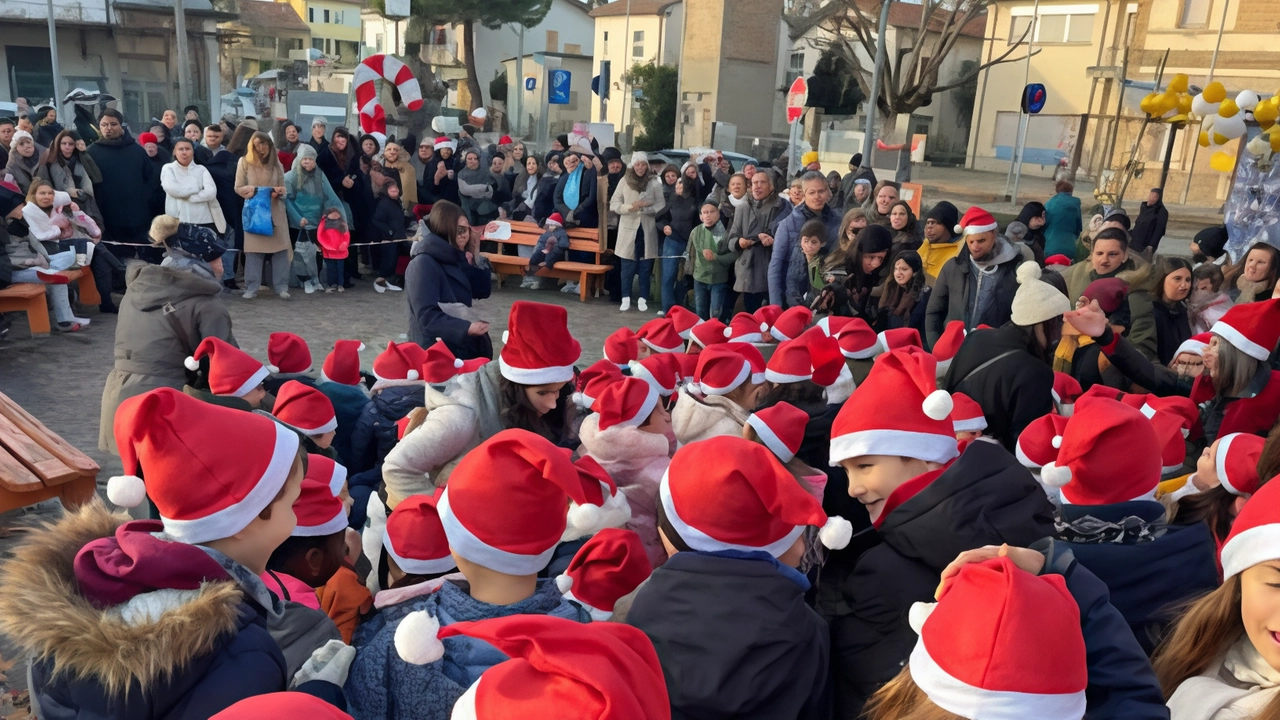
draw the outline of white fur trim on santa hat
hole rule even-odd
[[[1253,358],[1265,362],[1270,358],[1270,350],[1251,340],[1240,331],[1219,319],[1210,329],[1211,333],[1218,335],[1240,351]]]
[[[749,415],[746,422],[753,428],[765,446],[771,450],[783,464],[790,462],[794,458],[794,454],[759,415],[753,413]]]
[[[1244,495],[1230,482],[1226,461],[1230,447],[1237,436],[1236,432],[1222,437],[1215,458],[1215,467],[1216,473],[1223,487],[1233,495],[1240,496]]]
[[[910,655],[909,664],[913,681],[928,695],[931,702],[943,709],[964,717],[986,720],[1079,720],[1085,713],[1086,699],[1084,690],[1075,693],[1045,694],[990,690],[969,685],[951,676],[933,660],[921,637]]]
[[[842,460],[869,455],[888,455],[920,459],[927,462],[946,463],[960,454],[955,436],[890,429],[875,429],[846,434],[832,438],[830,446],[830,463],[832,467],[839,466]]]
[[[266,367],[270,374],[274,375],[279,373],[279,368],[276,366],[268,363],[263,367]]]
[[[853,378],[852,374],[847,365],[842,366],[836,381],[831,385],[824,389],[824,395],[828,404],[839,405],[844,403],[853,393],[856,389],[857,385]]]
[[[953,428],[955,432],[980,432],[988,427],[985,417],[979,417],[953,421]]]
[[[1058,408],[1059,414],[1067,418],[1073,417],[1074,411],[1074,403],[1059,403]]]
[[[348,472],[345,466],[338,462],[334,462],[334,470],[329,481],[329,487],[331,491],[335,496],[339,495],[343,486],[347,483]]]
[[[446,573],[456,568],[456,563],[451,554],[440,558],[425,560],[405,557],[396,551],[391,540],[390,534],[384,534],[382,546],[394,561],[399,569],[408,574],[422,575]]]
[[[704,552],[715,552],[729,550],[748,552],[764,551],[777,558],[790,549],[807,526],[798,526],[778,540],[763,547],[755,547],[722,542],[687,524],[677,513],[670,491],[668,475],[665,471],[660,486],[660,499],[667,517],[679,536],[691,549]]]
[[[569,590],[562,590],[564,598],[580,606],[589,613],[593,621],[599,622],[603,622],[607,621],[613,617],[613,611],[602,610],[586,603],[578,598]]]
[[[635,416],[621,420],[618,424],[631,427],[638,427],[646,423],[653,412],[661,396],[660,396],[655,382],[646,381],[648,392],[644,401]],[[606,494],[609,492],[606,486]]]
[[[424,610],[419,610],[409,614],[401,621],[394,634],[394,643],[398,656],[406,662],[415,665],[424,665],[440,660],[444,654],[444,647],[438,636],[440,625],[439,621]]]
[[[501,550],[485,543],[464,526],[452,511],[448,499],[447,487],[437,503],[438,513],[446,534],[451,550],[459,556],[479,565],[509,575],[531,575],[546,567],[555,550],[554,545],[543,552],[535,555],[524,555]]]
[[[140,477],[132,475],[111,477],[108,482],[107,491],[108,500],[113,504],[122,508],[133,508],[139,506],[146,497],[145,483]]]
[[[479,720],[477,705],[476,707],[478,687],[484,676],[474,682],[455,703],[450,715],[450,720]]]
[[[765,380],[779,384],[784,384],[800,382],[808,380],[812,380],[812,374],[804,375],[797,375],[782,373],[766,368],[765,375]]]
[[[668,348],[656,345],[647,338],[640,338],[640,340],[654,352],[659,353],[666,353],[677,352],[681,349],[680,345]]]
[[[998,223],[990,223],[992,224],[963,226],[958,224],[953,228],[956,233],[964,236],[998,230]]]
[[[305,428],[284,423],[291,428],[305,435],[310,436],[321,435],[336,430],[337,426],[336,416],[317,428]]]
[[[921,634],[924,624],[927,620],[937,608],[937,602],[914,602],[911,607],[908,616],[908,624],[917,635]]]
[[[1025,453],[1020,441],[1015,444],[1015,456],[1019,463],[1025,467],[1030,469],[1037,470],[1042,467],[1040,464],[1030,459]]]
[[[540,368],[519,368],[507,364],[500,353],[499,358],[499,367],[501,375],[510,381],[526,385],[539,385],[571,381],[574,376],[572,364],[565,366],[555,366]]]
[[[948,358],[944,360],[938,360],[936,364],[936,378],[943,378],[951,365],[953,358]]]
[[[709,385],[704,381],[699,384],[701,392],[704,396],[709,395],[724,395],[732,392],[750,377],[752,376],[750,362],[743,360],[741,369],[734,379],[728,386],[722,387],[716,387]]]
[[[273,423],[276,434],[272,457],[267,467],[252,489],[240,502],[203,517],[187,520],[177,520],[161,516],[166,534],[176,540],[188,544],[197,544],[230,537],[247,527],[254,518],[272,503],[287,480],[297,457],[300,440],[295,432],[279,423]]]
[[[1251,528],[1242,532],[1230,540],[1222,549],[1221,558],[1225,580],[1259,563],[1280,558],[1280,524],[1270,523]]]
[[[1190,338],[1181,344],[1174,353],[1174,357],[1183,353],[1191,353],[1202,357],[1204,352],[1207,348],[1208,344],[1193,338]]]
[[[266,366],[260,366],[244,383],[231,394],[232,397],[242,397],[262,384],[263,380],[270,374]]]
[[[291,534],[295,537],[316,537],[332,535],[345,529],[348,525],[348,518],[344,507],[335,516],[319,526],[305,526],[299,523]]]

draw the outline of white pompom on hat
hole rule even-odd
[[[1054,287],[1040,280],[1042,270],[1035,262],[1025,262],[1019,266],[1016,273],[1019,286],[1015,293],[1012,305],[1011,319],[1016,325],[1027,327],[1058,317],[1071,310],[1071,304],[1067,297]]]
[[[415,343],[411,342],[396,343],[391,340],[385,350],[375,358],[372,368],[376,381],[373,388],[374,390],[397,385],[422,384],[420,369],[425,359],[425,351]]]

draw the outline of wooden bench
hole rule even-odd
[[[587,252],[594,256],[594,262],[585,263],[566,260],[558,262],[553,267],[540,269],[535,275],[542,277],[549,277],[579,282],[580,301],[585,302],[594,288],[594,296],[599,297],[603,284],[604,274],[611,269],[610,265],[600,263],[604,246],[601,241],[601,229],[575,228],[567,231],[570,239],[569,250]],[[543,231],[535,223],[510,221],[512,236],[504,240],[488,240],[499,245],[499,253],[483,253],[493,266],[500,279],[508,275],[523,275],[529,263],[529,259],[510,254],[501,254],[505,246],[535,246]]]
[[[96,478],[100,469],[97,463],[50,430],[4,394],[0,393],[0,512],[25,507],[47,499],[58,498],[69,511],[90,500],[96,492]]]
[[[51,330],[50,321],[46,299],[46,287],[44,283],[17,283],[0,290],[0,313],[21,311],[26,313],[30,330],[33,336],[48,334]],[[91,272],[79,269],[72,269],[61,272],[70,279],[78,282],[81,303],[87,305],[99,305],[102,301]]]

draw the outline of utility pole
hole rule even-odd
[[[1218,34],[1207,77],[1206,84],[1213,82],[1218,57],[1225,27],[1225,22],[1229,6],[1231,0],[1226,0],[1223,4],[1222,14]],[[1193,153],[1180,199],[1180,203],[1185,204],[1188,196],[1200,143],[1192,143]]]
[[[621,127],[617,129],[619,134],[626,135],[629,124],[629,114],[630,100],[633,93],[630,77],[630,66],[626,63],[632,58],[630,50],[634,45],[630,30],[631,8],[631,0],[626,0],[626,16],[624,28],[623,49],[623,77],[627,78],[625,85],[624,96],[622,100],[622,112],[620,117]]]
[[[867,103],[867,115],[863,147],[863,160],[867,167],[872,167],[872,141],[876,112],[876,103],[881,88],[887,51],[887,41],[886,34],[891,0],[883,0],[878,26],[876,54],[871,86]]]
[[[1007,197],[1010,202],[1016,203],[1020,179],[1020,175],[1030,115],[1024,107],[1019,117],[1019,126],[1016,144],[1011,155],[1011,163],[1007,185]],[[1031,21],[1026,62],[1024,68],[1024,90],[1029,81],[1030,64],[1034,49],[1035,36],[1038,31],[1038,12],[1039,0],[1035,0]]]
[[[174,11],[178,72],[179,97],[174,110],[179,109],[189,103],[188,80],[188,73],[190,69],[185,18],[185,0],[175,0]]]
[[[60,70],[59,55],[56,32],[53,0],[47,0],[47,7],[48,15],[47,20],[51,57],[51,66],[53,77],[54,92],[53,105],[60,117],[64,115],[62,107],[64,95]]]
[[[524,25],[519,25],[518,30],[518,50],[516,58],[516,72],[517,76],[515,102],[515,112],[516,122],[513,130],[514,134],[519,135],[524,122],[523,107],[524,93],[526,92],[524,88],[523,58],[524,54]]]

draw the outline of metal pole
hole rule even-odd
[[[867,114],[863,147],[863,160],[867,167],[872,167],[872,141],[876,111],[876,103],[881,87],[887,50],[887,42],[886,37],[888,18],[891,0],[883,0],[878,26],[876,55],[871,86],[868,99]]]
[[[1010,179],[1006,182],[1009,189],[1008,197],[1010,202],[1016,203],[1022,163],[1025,147],[1026,136],[1029,124],[1029,114],[1023,110],[1020,116],[1019,129],[1017,143],[1011,156]],[[1026,62],[1024,68],[1024,90],[1029,81],[1031,58],[1034,51],[1034,44],[1038,28],[1038,12],[1039,0],[1035,0],[1031,21]]]
[[[1225,0],[1223,4],[1223,10],[1218,34],[1208,73],[1207,83],[1213,81],[1217,61],[1225,27],[1225,22],[1230,0]],[[1180,199],[1180,204],[1185,204],[1188,196],[1196,159],[1198,155],[1199,143],[1193,142],[1193,153]]]
[[[175,29],[177,53],[179,96],[175,108],[180,108],[189,103],[188,83],[189,59],[185,19],[185,0],[176,0],[174,7]]]
[[[687,9],[682,2],[681,6],[680,55],[677,59],[677,106],[675,135],[677,148],[684,148],[684,124],[682,117],[684,104],[683,79],[683,52],[685,41],[685,36]]]
[[[1171,159],[1178,130],[1180,126],[1179,124],[1170,124],[1168,127],[1168,138],[1165,150],[1165,156],[1163,160],[1161,174],[1160,185],[1161,191],[1165,188],[1170,167]]]
[[[59,54],[56,34],[54,8],[53,0],[47,0],[47,7],[48,15],[47,20],[51,57],[51,65],[53,77],[54,92],[53,104],[59,116],[64,115],[62,108],[64,95],[60,71]]]
[[[515,110],[516,123],[513,129],[514,134],[519,135],[523,124],[524,79],[523,74],[524,38],[524,26],[520,25],[518,31],[518,50],[516,58],[516,69],[517,79],[516,83]]]
[[[632,94],[632,88],[629,71],[630,67],[627,63],[631,58],[631,49],[634,45],[630,30],[631,0],[627,0],[626,7],[626,15],[624,29],[623,56],[624,60],[622,70],[627,80],[624,87],[624,96],[622,100],[622,112],[620,118],[621,126],[618,134],[625,135],[629,122],[630,98]]]

